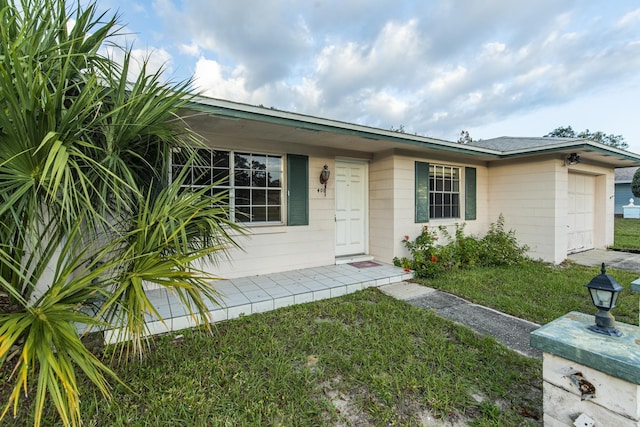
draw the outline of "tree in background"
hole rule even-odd
[[[473,140],[470,135],[468,131],[464,130],[463,129],[460,133],[460,137],[458,138],[457,142],[463,144],[467,144],[473,142]]]
[[[565,127],[561,126],[547,134],[543,137],[556,137],[579,138],[587,139],[617,148],[622,149],[628,148],[628,144],[624,139],[622,135],[616,135],[610,134],[608,135],[600,131],[594,132],[590,132],[588,128],[581,132],[577,133],[573,130],[571,126],[567,126]]]
[[[633,176],[631,184],[631,190],[634,197],[639,198],[640,198],[640,168],[638,169],[637,169]]]
[[[0,0],[0,385],[0,395],[4,408],[0,417],[31,412],[35,426],[41,425],[46,403],[53,403],[63,425],[80,425],[81,417],[77,375],[83,373],[108,399],[110,387],[107,378],[119,381],[112,370],[84,346],[77,326],[118,330],[127,341],[113,354],[141,356],[148,346],[145,316],[162,317],[146,295],[144,285],[150,282],[176,294],[193,318],[208,327],[206,298],[215,301],[218,295],[210,282],[216,278],[194,267],[193,262],[203,258],[213,261],[234,243],[227,232],[240,230],[229,218],[224,196],[209,197],[211,187],[183,192],[184,172],[170,182],[168,167],[170,154],[177,150],[193,160],[200,142],[176,114],[193,99],[189,81],[169,85],[161,80],[162,71],[150,72],[143,61],[140,74],[130,82],[127,78],[132,60],[131,48],[124,48],[122,65],[99,52],[118,32],[117,16],[97,15],[95,2],[68,8],[64,0]]]

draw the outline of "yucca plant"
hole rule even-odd
[[[193,316],[207,325],[205,299],[217,299],[211,276],[193,266],[202,257],[214,260],[234,243],[229,233],[243,231],[230,221],[224,199],[208,197],[208,187],[196,192],[185,191],[181,176],[169,183],[168,158],[174,149],[193,159],[199,140],[178,118],[177,112],[192,100],[189,81],[175,84],[163,83],[162,71],[149,72],[144,63],[138,76],[129,82],[131,53],[126,47],[121,65],[103,54],[101,50],[118,31],[117,17],[97,14],[96,3],[69,9],[63,0],[0,0],[0,297],[6,300],[0,313],[0,365],[10,376],[1,380],[12,389],[0,391],[5,402],[0,419],[19,413],[23,404],[32,405],[34,425],[40,425],[47,402],[52,403],[64,425],[81,424],[77,376],[81,374],[94,383],[105,397],[109,398],[109,377],[115,377],[111,369],[82,344],[82,331],[108,328],[121,331],[132,344],[120,347],[141,355],[145,348],[145,315],[161,316],[145,295],[144,284],[153,283],[174,292]]]

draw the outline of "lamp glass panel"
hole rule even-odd
[[[610,309],[612,301],[612,296],[613,292],[605,290],[595,289],[590,289],[591,294],[595,307]]]
[[[613,292],[613,297],[612,299],[611,308],[614,308],[616,306],[618,297],[619,296],[619,292]]]

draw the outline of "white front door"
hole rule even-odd
[[[580,252],[594,248],[594,237],[595,219],[594,215],[595,201],[595,177],[587,175],[573,173],[569,173],[568,177],[569,181],[568,186],[568,222],[567,247],[568,253]]]
[[[367,164],[360,162],[342,161],[338,160],[335,167],[336,209],[335,217],[336,223],[336,256],[342,256],[360,254],[364,254],[366,250],[367,228]]]

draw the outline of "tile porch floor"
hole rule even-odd
[[[217,322],[236,318],[240,316],[269,311],[287,306],[336,297],[367,288],[398,282],[412,278],[412,273],[407,273],[401,268],[375,261],[376,266],[360,267],[349,264],[331,265],[284,272],[216,281],[213,286],[221,293],[219,306],[207,300],[212,320]],[[151,317],[147,318],[150,335],[175,331],[195,326],[194,320],[190,317],[182,304],[176,296],[164,289],[148,290],[147,295],[165,321],[163,322]],[[116,331],[106,331],[105,340],[108,344],[117,341]]]

